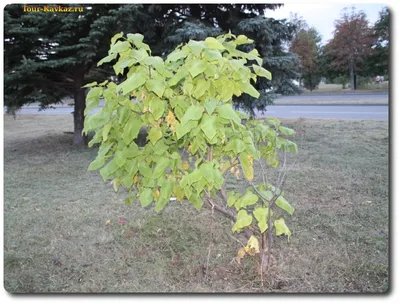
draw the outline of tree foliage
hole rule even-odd
[[[83,5],[83,12],[72,12],[68,13],[58,12],[51,13],[42,11],[31,13],[23,11],[23,5],[14,4],[6,6],[4,11],[5,23],[4,45],[5,51],[5,105],[9,108],[19,108],[25,104],[39,102],[42,108],[61,101],[65,96],[73,96],[75,105],[74,112],[74,143],[78,145],[85,145],[85,140],[82,136],[85,102],[85,93],[82,87],[84,83],[94,78],[106,77],[107,71],[96,68],[96,62],[107,53],[108,45],[103,42],[108,41],[117,30],[125,29],[128,24],[127,18],[135,18],[138,30],[146,29],[144,21],[138,10],[141,6],[133,5],[122,6],[105,4],[93,5]],[[72,4],[65,7],[78,5]]]
[[[111,179],[116,192],[120,187],[126,188],[129,196],[125,201],[129,204],[139,201],[143,207],[152,206],[157,213],[166,207],[172,196],[179,202],[189,201],[198,211],[206,203],[220,211],[229,206],[233,211],[226,211],[235,221],[231,231],[240,232],[256,223],[259,229],[254,232],[260,236],[275,229],[276,235],[284,234],[290,237],[290,232],[279,212],[275,210],[274,205],[289,214],[293,214],[293,208],[284,198],[280,189],[269,184],[254,185],[255,177],[254,162],[265,161],[274,168],[278,165],[277,153],[279,149],[290,152],[297,152],[297,145],[284,137],[293,134],[293,130],[283,127],[277,119],[269,119],[266,124],[260,121],[249,121],[245,126],[241,121],[248,116],[233,109],[231,99],[244,93],[258,99],[260,95],[253,85],[260,78],[271,79],[271,73],[262,67],[263,62],[255,48],[248,52],[238,50],[240,46],[254,44],[252,40],[243,35],[236,36],[230,33],[199,41],[193,40],[179,46],[164,59],[158,56],[152,56],[150,47],[145,42],[142,34],[128,34],[124,37],[121,33],[114,36],[107,56],[100,61],[98,65],[113,61],[114,74],[127,73],[127,79],[118,84],[113,82],[91,83],[85,86],[92,88],[87,96],[85,132],[96,131],[89,145],[100,144],[97,157],[89,166],[89,170],[99,170],[105,181]],[[226,174],[235,174],[238,179],[242,175],[250,184],[244,194],[233,191],[225,194],[224,186]],[[145,146],[138,146],[135,142],[142,127],[148,129]],[[100,98],[105,98],[105,106],[95,114],[88,115],[88,111],[98,105]],[[213,200],[219,192],[226,200],[226,207],[219,207]]]
[[[303,83],[304,87],[312,91],[317,87],[321,79],[320,70],[320,48],[321,38],[316,29],[308,26],[306,22],[296,15],[295,15],[292,22],[297,25],[297,30],[290,44],[289,50],[294,53],[299,57],[301,65],[301,83]]]
[[[372,46],[374,41],[373,29],[369,26],[366,14],[362,11],[355,12],[354,8],[349,12],[345,9],[340,20],[335,21],[335,30],[333,39],[328,43],[326,51],[333,59],[330,65],[334,70],[346,69],[349,71],[350,85],[353,91],[355,88],[355,77],[357,70],[360,70],[360,66],[373,52]]]
[[[390,19],[390,15],[388,7],[385,7],[379,14],[379,18],[374,25],[373,29],[374,31],[375,41],[372,47],[374,51],[371,56],[367,59],[365,69],[368,75],[382,75],[389,76],[389,54],[390,40],[389,33]]]

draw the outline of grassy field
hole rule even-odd
[[[354,98],[350,100],[348,99],[338,99],[333,96],[328,99],[327,98],[315,100],[317,99],[311,97],[309,98],[293,99],[291,95],[289,98],[284,97],[274,100],[274,104],[278,105],[279,104],[339,104],[386,104],[386,106],[389,102],[389,98],[373,97],[375,98]]]
[[[125,195],[122,191],[115,194],[110,184],[104,184],[98,172],[87,172],[87,167],[97,154],[94,149],[77,150],[72,145],[72,117],[66,116],[19,116],[15,120],[7,116],[4,123],[4,285],[8,292],[282,292],[385,292],[388,287],[388,196],[388,122],[372,121],[305,120],[283,120],[286,125],[294,127],[298,132],[294,140],[299,144],[299,156],[289,171],[285,187],[286,196],[297,210],[287,222],[293,233],[289,244],[284,237],[276,239],[273,255],[276,261],[261,288],[259,275],[253,271],[257,261],[249,257],[239,266],[233,260],[239,247],[238,234],[232,235],[230,221],[205,209],[198,212],[188,204],[171,203],[160,215],[136,205],[126,206],[123,202]],[[230,179],[229,187],[243,188],[246,184]],[[293,157],[287,161],[293,164]]]
[[[318,94],[341,93],[347,93],[352,94],[355,92],[352,92],[349,88],[349,84],[347,84],[345,89],[343,89],[341,84],[320,84],[316,90],[310,91],[306,89],[304,89],[304,94]],[[389,82],[387,81],[382,82],[384,83],[378,84],[373,83],[362,85],[364,86],[359,87],[355,93],[365,93],[384,92],[388,92],[389,88]]]

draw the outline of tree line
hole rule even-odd
[[[374,77],[379,75],[389,78],[389,10],[386,6],[379,14],[379,18],[373,26],[369,24],[366,14],[362,11],[357,11],[353,8],[343,10],[341,18],[335,21],[335,28],[333,38],[324,45],[321,42],[321,36],[315,28],[311,27],[300,17],[296,15],[291,15],[291,21],[295,24],[297,29],[289,47],[290,51],[298,56],[301,62],[301,72],[300,82],[307,90],[315,90],[323,77],[330,82],[342,84],[343,86],[349,83],[351,90],[356,90],[359,82],[357,77],[362,78]]]

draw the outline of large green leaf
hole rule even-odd
[[[240,119],[233,109],[231,104],[225,104],[221,106],[218,106],[216,111],[219,113],[222,118],[228,119],[233,121],[237,124],[241,124],[241,120]]]
[[[150,100],[149,105],[149,110],[152,114],[155,120],[157,120],[161,118],[164,113],[165,109],[165,104],[162,100],[157,98],[154,98]]]
[[[184,136],[184,135],[188,133],[194,128],[198,125],[198,121],[191,120],[193,121],[188,121],[185,125],[179,124],[176,127],[176,132],[177,138],[178,140]],[[178,107],[177,108],[178,110]]]
[[[178,60],[186,57],[187,55],[187,53],[185,51],[181,50],[177,50],[169,54],[166,60],[168,62],[174,62],[178,61]]]
[[[208,100],[204,105],[204,106],[206,110],[209,115],[213,115],[211,114],[213,113],[215,109],[218,104],[219,103],[215,100]]]
[[[123,52],[127,50],[131,47],[130,43],[127,41],[118,41],[110,48],[109,53],[110,54],[119,53]]]
[[[193,78],[202,73],[207,69],[207,63],[203,60],[192,60],[188,62],[187,61],[186,66],[190,73]]]
[[[115,44],[115,43],[118,39],[123,37],[123,32],[122,32],[115,34],[111,39],[111,43],[112,45]]]
[[[202,117],[203,113],[203,108],[204,107],[191,105],[186,111],[181,121],[181,125],[184,126],[190,121],[197,121]]]
[[[119,168],[114,159],[111,160],[111,161],[107,163],[107,165],[103,167],[100,171],[101,176],[102,176],[104,181],[106,181],[112,174],[118,170],[118,168]]]
[[[209,89],[210,87],[210,82],[202,78],[201,78],[194,82],[195,88],[194,92],[193,93],[194,97],[198,99],[204,95]]]
[[[228,193],[228,197],[227,206],[230,207],[234,206],[236,204],[240,197],[240,194],[238,193],[232,192],[234,191],[229,191]]]
[[[190,40],[187,45],[188,45],[191,51],[198,57],[199,57],[202,51],[205,47],[205,45],[203,41],[198,41]]]
[[[217,122],[216,116],[211,116],[207,114],[204,114],[202,118],[202,120],[200,126],[202,130],[207,137],[207,138],[211,140],[216,134],[217,132],[217,127],[216,120]]]
[[[293,215],[294,211],[294,209],[287,201],[283,196],[279,196],[275,201],[275,204],[280,208],[286,211],[288,214]]]
[[[239,231],[243,228],[248,226],[251,225],[253,217],[250,215],[249,216],[246,210],[240,210],[237,215],[237,219],[235,223],[232,228],[232,232]]]
[[[251,96],[255,98],[259,98],[260,94],[249,82],[244,82],[246,83],[241,83],[241,87],[244,92]]]
[[[170,160],[166,157],[161,157],[157,162],[155,168],[154,166],[153,175],[154,178],[158,178],[162,175],[165,174],[165,169],[169,166],[170,162]]]
[[[200,210],[203,205],[203,200],[198,196],[196,194],[192,194],[189,199],[189,200],[197,210]]]
[[[169,180],[165,180],[162,184],[160,190],[160,194],[158,198],[156,203],[155,210],[157,212],[161,211],[166,205],[169,201],[170,200],[174,185],[173,181]]]
[[[182,79],[188,75],[188,71],[184,68],[180,68],[168,81],[168,85],[171,87],[175,85]]]
[[[127,145],[131,143],[137,137],[142,125],[141,119],[137,116],[131,115],[125,125],[123,129],[122,138],[123,142]]]
[[[96,170],[102,167],[105,163],[105,156],[103,155],[98,155],[94,161],[89,164],[88,170],[91,171]]]
[[[256,204],[258,200],[258,196],[254,194],[250,191],[247,191],[243,196],[242,198],[238,200],[237,205],[234,206],[238,208],[236,209],[245,208],[248,206]]]
[[[244,35],[240,35],[236,38],[235,43],[238,45],[246,44],[250,44],[254,42],[254,40],[250,39]]]
[[[274,221],[274,225],[276,230],[276,235],[278,236],[284,234],[288,236],[288,240],[290,239],[291,233],[288,227],[287,227],[283,218],[280,218]]]
[[[162,132],[160,127],[152,127],[149,132],[148,135],[148,137],[150,141],[153,145],[162,137]]]
[[[141,73],[135,73],[130,77],[119,85],[118,85],[117,89],[118,91],[121,90],[123,91],[123,94],[127,94],[135,90],[146,83],[147,76],[145,74]]]
[[[216,50],[207,49],[203,51],[205,58],[209,61],[213,63],[220,63],[222,66],[223,62],[222,56],[220,52]]]
[[[286,127],[280,126],[278,128],[281,133],[285,135],[291,136],[291,135],[295,134],[295,131],[292,129]]]
[[[113,60],[117,57],[117,55],[119,54],[115,53],[113,54],[111,54],[105,57],[98,62],[97,65],[98,66],[103,65],[101,64],[109,62]]]
[[[272,80],[272,76],[271,72],[270,72],[262,67],[253,64],[252,66],[254,70],[255,73],[259,76],[267,78],[268,80]]]
[[[150,205],[153,201],[153,190],[150,188],[142,188],[140,192],[141,192],[139,198],[140,204],[141,202],[142,207],[146,207]]]
[[[258,223],[258,227],[260,228],[261,233],[265,232],[268,228],[268,222],[267,224],[268,214],[268,208],[267,208],[258,207],[254,209],[253,213]]]
[[[205,40],[205,44],[206,44],[208,48],[212,49],[221,50],[225,50],[225,48],[218,40],[213,37],[207,37]]]
[[[164,80],[160,78],[156,78],[154,79],[150,79],[146,81],[146,87],[149,91],[153,91],[155,94],[161,98],[163,95],[166,88],[165,83],[164,85]]]
[[[232,151],[236,154],[238,154],[244,151],[245,151],[246,147],[244,143],[241,139],[236,138],[234,139],[229,141],[225,148],[225,151]]]
[[[144,61],[145,59],[149,57],[148,53],[143,49],[138,49],[140,50],[132,50],[131,52],[131,56],[138,62]]]
[[[146,162],[142,161],[138,163],[138,169],[140,173],[141,174],[145,177],[150,178],[152,178],[152,171],[148,164]]]

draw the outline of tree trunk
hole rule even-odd
[[[76,76],[75,84],[74,105],[74,129],[73,144],[78,147],[87,147],[87,136],[84,136],[82,133],[84,125],[84,111],[86,106],[85,101],[86,96],[85,95],[85,91],[82,87],[84,84],[84,78],[83,74]]]
[[[355,59],[351,58],[349,64],[350,80],[350,86],[351,90],[355,91],[355,85],[354,68],[354,60]]]

